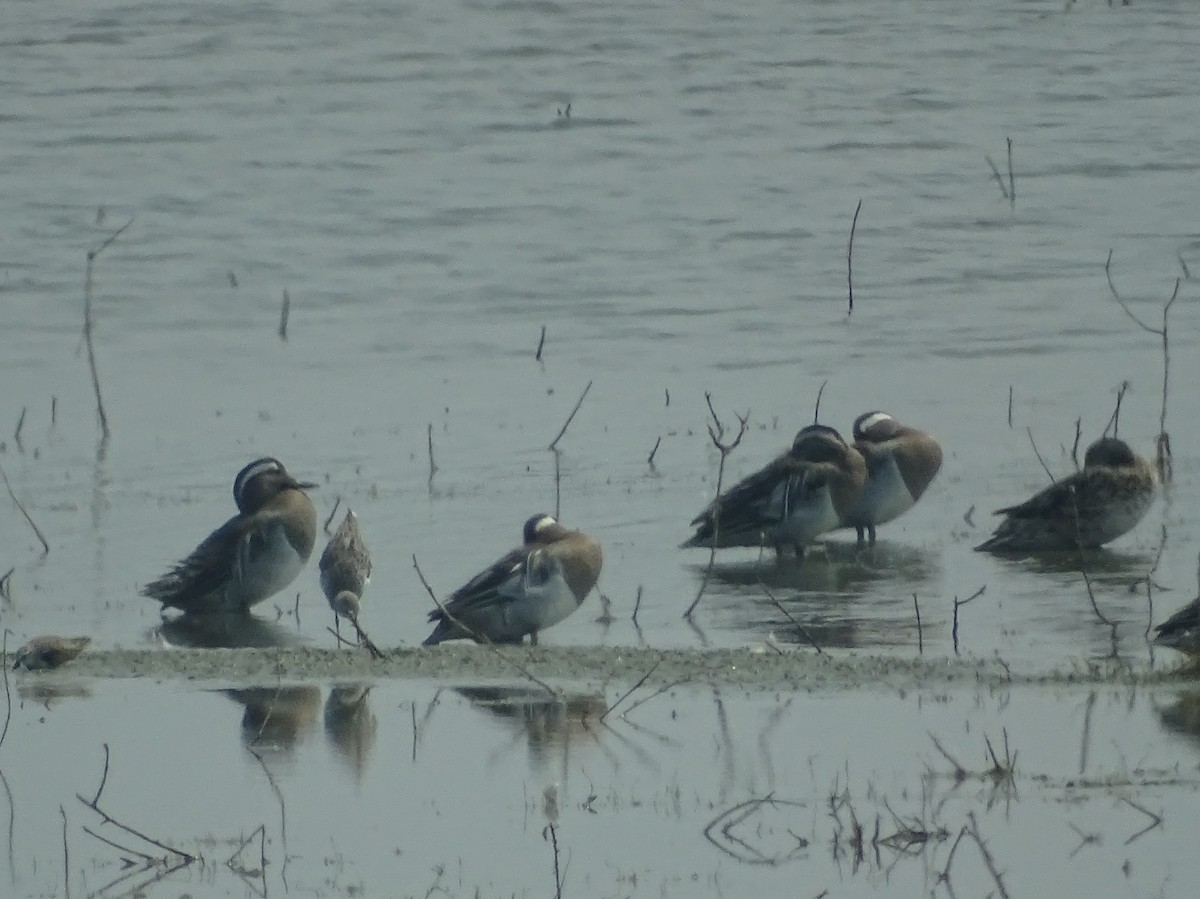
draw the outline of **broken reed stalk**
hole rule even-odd
[[[290,312],[290,298],[289,291],[285,288],[283,291],[278,334],[281,340],[286,343],[288,339],[288,323]]]
[[[325,521],[323,526],[324,532],[327,536],[331,534],[331,525],[333,521],[341,502],[342,498],[340,494],[335,497],[335,503],[329,515]]]
[[[591,387],[593,382],[589,380],[571,412],[561,428],[547,449],[551,451],[555,450],[559,441],[563,436],[582,404]]]
[[[64,857],[64,892],[66,899],[70,899],[70,868],[68,838],[68,828],[67,819],[64,807],[60,803],[60,813],[62,820],[62,842]]]
[[[9,496],[22,514],[34,532],[43,547],[43,556],[48,555],[50,547],[44,535],[32,518],[24,506],[16,496],[14,492],[8,477],[2,465],[0,465],[0,478],[2,478]]]
[[[806,627],[795,618],[782,604],[774,594],[770,591],[765,582],[760,575],[758,584],[768,599],[791,623],[818,654],[824,654],[823,650]],[[760,551],[760,561],[762,556]]]
[[[434,459],[434,455],[432,433],[432,423],[428,423],[427,428],[427,448],[429,464],[429,469],[428,482],[431,484],[438,469]]]
[[[821,402],[824,390],[828,383],[827,379],[822,382],[815,399],[813,422],[814,425],[819,423],[819,417]]]
[[[913,596],[913,601],[918,630],[918,647],[919,655],[923,655],[923,632],[920,609],[917,595],[914,591]]]
[[[0,731],[0,747],[3,746],[11,721],[11,690],[8,675],[9,666],[8,662],[7,643],[8,629],[4,627],[0,640],[0,664],[3,670],[2,674],[6,701],[6,712],[3,727]]]
[[[1011,429],[1013,426],[1012,414],[1013,416],[1013,397],[1014,393],[1013,386],[1009,384],[1008,395],[1007,418],[1008,427]]]
[[[110,435],[110,431],[102,397],[97,368],[93,339],[93,271],[95,260],[109,246],[134,222],[132,215],[128,221],[113,232],[98,245],[87,251],[86,258],[84,294],[84,314],[83,333],[102,432],[102,439],[107,440]]]
[[[1173,476],[1173,463],[1169,436],[1166,429],[1167,407],[1169,387],[1170,358],[1169,347],[1169,312],[1179,294],[1182,279],[1176,278],[1172,294],[1162,307],[1162,328],[1156,328],[1147,324],[1133,312],[1117,290],[1111,275],[1111,263],[1114,250],[1110,249],[1105,264],[1105,275],[1111,294],[1128,317],[1139,327],[1146,332],[1160,337],[1163,357],[1163,374],[1160,419],[1160,431],[1156,439],[1156,465],[1160,481],[1167,487]]]
[[[559,849],[557,840],[556,825],[550,822],[543,831],[544,840],[548,831],[549,839],[552,844],[553,852],[553,864],[555,884],[555,895],[556,899],[561,899],[563,882],[560,871],[559,854]]]
[[[1015,182],[1013,168],[1013,142],[1011,137],[1006,137],[1009,192],[1010,209],[1015,209],[1015,202],[1016,198],[1015,187]]]
[[[189,864],[196,860],[196,856],[157,840],[116,819],[99,807],[99,801],[106,782],[109,768],[110,754],[109,746],[107,742],[102,745],[106,756],[100,784],[93,799],[89,800],[77,792],[76,797],[81,803],[90,808],[102,818],[102,823],[111,824],[123,831],[184,860]]]
[[[655,663],[615,702],[607,708],[605,712],[597,719],[602,722],[622,703],[637,690],[642,687],[645,683],[653,674],[661,664],[665,658],[665,654],[661,654]]]
[[[23,449],[22,445],[21,434],[26,417],[27,407],[23,406],[14,432],[14,440],[19,450]]]
[[[682,616],[690,621],[694,611],[703,595],[715,564],[715,558],[719,535],[720,498],[726,459],[741,442],[748,428],[749,410],[744,417],[736,414],[739,422],[738,433],[732,441],[724,442],[725,427],[717,415],[713,407],[710,392],[705,392],[705,398],[712,421],[707,424],[710,439],[720,454],[713,507],[713,533],[709,559],[700,586],[694,599]]]
[[[959,654],[959,642],[958,638],[959,624],[959,608],[971,602],[984,594],[987,588],[986,584],[978,588],[974,593],[964,600],[959,600],[957,596],[954,596],[953,605],[952,641],[955,654]]]
[[[1107,436],[1111,428],[1113,437],[1119,437],[1119,417],[1122,403],[1125,395],[1131,385],[1130,381],[1124,379],[1118,387],[1114,411],[1104,429],[1103,436]]]
[[[560,507],[561,509],[561,453],[556,449],[552,451],[554,459],[555,508],[554,519],[561,519]]]
[[[661,443],[662,437],[659,435],[647,460],[649,466],[653,468],[655,457]]]
[[[1009,191],[1000,172],[989,155],[985,154],[985,160],[989,166],[1002,194],[1004,198],[1010,200],[1010,209],[1013,203]]]
[[[1005,886],[1000,873],[997,868],[993,857],[979,833],[976,819],[973,812],[968,812],[968,818],[970,825],[967,832],[978,846],[985,865],[993,879],[1001,899],[1011,899]]]
[[[854,307],[853,280],[852,279],[852,252],[858,217],[862,206],[862,201],[861,197],[858,201],[852,220],[852,226],[850,232],[847,254],[848,296],[848,317],[852,314]]]
[[[1050,479],[1052,483],[1056,483],[1056,479],[1046,464],[1037,447],[1033,436],[1031,427],[1027,426],[1026,430],[1032,448],[1042,468]]]
[[[448,611],[443,603],[439,601],[420,568],[415,554],[412,555],[413,567],[423,587],[440,612],[453,624],[461,629],[474,641],[488,650],[515,669],[528,679],[548,692],[551,696],[561,696],[561,692],[540,679],[530,672],[525,666],[501,652],[491,641],[471,628]]]
[[[1075,471],[1080,471],[1080,466],[1078,456],[1078,450],[1082,435],[1081,428],[1081,417],[1077,417],[1075,424],[1075,430],[1073,442],[1070,454]]]
[[[535,355],[535,361],[542,362],[542,356],[546,334],[546,326],[542,325]]]
[[[51,403],[51,426],[56,425],[57,415],[57,397],[52,394]]]

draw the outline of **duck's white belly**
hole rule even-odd
[[[261,539],[240,546],[235,560],[233,576],[227,595],[227,605],[236,608],[247,608],[276,594],[292,583],[303,568],[307,559],[298,554],[288,539],[282,527],[273,527],[264,532]]]
[[[847,522],[851,524],[881,524],[892,520],[910,509],[915,503],[894,458],[889,458],[885,464],[872,473],[861,496],[847,517]]]
[[[818,492],[801,500],[791,497],[788,503],[785,487],[781,486],[772,500],[772,505],[779,507],[781,520],[775,531],[775,543],[791,543],[802,546],[812,542],[817,536],[835,529],[840,525],[840,517],[835,508],[829,486],[825,485]]]

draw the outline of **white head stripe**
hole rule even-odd
[[[882,422],[893,419],[893,416],[883,412],[874,412],[860,422],[859,427],[859,431],[865,431]]]
[[[238,479],[235,492],[240,492],[244,485],[253,478],[268,472],[279,471],[280,467],[279,463],[272,459],[265,459],[251,465],[243,471]]]
[[[551,516],[547,515],[539,519],[534,528],[534,533],[539,533],[551,526],[556,525],[557,521]]]

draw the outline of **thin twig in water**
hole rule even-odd
[[[96,362],[93,339],[93,314],[92,310],[93,288],[93,269],[96,258],[122,234],[135,221],[132,215],[127,222],[113,232],[97,246],[87,252],[86,257],[84,295],[84,316],[83,333],[102,431],[102,439],[107,440],[110,435],[107,417],[102,398]]]
[[[23,406],[14,432],[14,441],[19,451],[23,449],[21,434],[25,420],[27,411],[27,407]]]
[[[67,818],[64,807],[60,803],[60,813],[62,820],[62,843],[64,855],[64,891],[66,899],[70,899],[70,868],[68,838],[68,829]]]
[[[542,325],[535,355],[535,361],[541,362],[546,333],[546,326]]]
[[[47,555],[50,551],[50,547],[43,533],[34,521],[24,506],[16,496],[13,490],[8,477],[2,466],[0,466],[0,476],[3,480],[7,491],[10,497],[24,517],[34,532],[43,547],[43,555]]]
[[[848,284],[848,316],[852,314],[854,307],[854,301],[852,271],[852,255],[854,239],[858,217],[862,206],[862,200],[861,197],[858,201],[852,220],[852,226],[850,232],[847,254]]]
[[[434,455],[432,433],[432,423],[428,423],[427,428],[427,448],[429,464],[429,471],[428,482],[432,484],[433,479],[438,470],[437,466],[434,459]]]
[[[1010,208],[1015,210],[1015,202],[1016,198],[1014,174],[1013,169],[1013,142],[1010,137],[1006,137],[1008,171]]]
[[[1010,899],[1009,894],[1004,884],[1000,873],[991,854],[979,833],[977,823],[973,812],[968,812],[968,818],[970,825],[968,833],[976,843],[986,866],[994,881],[1001,899]]]
[[[1170,356],[1169,351],[1169,312],[1179,294],[1181,279],[1176,278],[1173,292],[1162,308],[1162,328],[1153,328],[1136,315],[1117,291],[1111,275],[1111,265],[1113,250],[1109,250],[1105,265],[1106,279],[1113,297],[1128,317],[1139,327],[1148,333],[1159,336],[1161,340],[1163,360],[1163,381],[1160,417],[1160,431],[1156,440],[1156,463],[1160,480],[1165,485],[1171,481],[1173,473],[1172,456],[1169,436],[1166,429],[1167,405],[1169,386]]]
[[[712,421],[707,424],[710,438],[720,455],[713,508],[713,529],[709,560],[696,595],[683,617],[689,621],[706,588],[715,564],[715,558],[719,535],[720,498],[725,462],[728,456],[740,443],[748,428],[749,411],[744,417],[736,414],[739,422],[738,433],[732,441],[723,442],[725,427],[715,412],[711,399],[711,394],[706,392],[705,397]]]
[[[560,692],[534,675],[525,666],[501,652],[487,638],[480,634],[453,615],[437,597],[420,569],[416,555],[412,554],[413,567],[423,587],[442,615],[454,625],[464,631],[471,639],[491,652],[518,671],[529,680],[546,690],[550,695],[559,696]]]
[[[556,825],[550,822],[543,831],[543,838],[546,838],[547,832],[553,848],[553,861],[555,885],[556,886],[555,895],[556,899],[561,899],[563,885],[560,871],[558,842],[557,841]]]
[[[1014,388],[1010,384],[1008,392],[1007,421],[1010,430],[1013,426],[1013,404]]]
[[[1118,633],[1117,624],[1103,614],[1098,605],[1086,564],[1086,551],[1083,545],[1080,516],[1075,486],[1070,486],[1070,492],[1076,535],[1076,546],[1080,570],[1092,609],[1098,620],[1110,629],[1110,636],[1113,657],[1117,657],[1118,643]]]
[[[339,493],[335,498],[335,503],[329,515],[325,521],[323,528],[326,535],[331,535],[331,525],[337,513],[342,498]]]
[[[1077,417],[1075,424],[1075,431],[1074,438],[1071,450],[1071,457],[1073,465],[1077,472],[1080,468],[1078,457],[1078,450],[1082,435],[1081,428],[1081,417]]]
[[[9,666],[7,650],[7,638],[9,631],[6,627],[0,637],[0,660],[6,700],[6,710],[4,724],[0,732],[0,747],[2,747],[8,731],[11,719],[11,692],[8,675]],[[11,827],[10,829],[10,840],[11,838]]]
[[[923,632],[920,609],[917,595],[914,591],[913,596],[913,600],[918,630],[918,645],[919,655],[923,654]]]
[[[973,515],[976,507],[973,503],[963,515],[963,522],[973,529],[975,525],[973,519]]]
[[[1027,426],[1026,430],[1031,445],[1036,456],[1044,471],[1053,483],[1057,482],[1038,450],[1033,436],[1031,427]]]
[[[605,712],[600,716],[599,721],[603,722],[611,712],[645,683],[653,674],[661,664],[666,656],[660,655],[654,664],[615,702],[607,708]]]
[[[52,394],[51,405],[51,426],[56,425],[57,413],[57,397]]]
[[[813,424],[818,424],[819,422],[820,407],[824,389],[827,386],[828,380],[824,380],[820,386],[816,399],[814,409]]]
[[[986,589],[986,583],[964,600],[960,600],[955,596],[953,602],[953,614],[952,637],[954,651],[957,655],[959,651],[958,631],[959,629],[959,608],[971,602],[985,593]]]
[[[637,588],[634,607],[631,619],[636,628],[638,624],[638,616],[643,593],[643,587],[640,583]]]
[[[581,406],[592,385],[592,381],[589,380],[571,412],[561,428],[553,440],[548,447],[549,450],[553,451],[564,434]]]
[[[755,572],[758,577],[759,585],[769,601],[786,617],[802,636],[815,650],[819,654],[823,654],[823,650],[806,627],[793,616],[781,603],[768,587],[759,570],[761,563],[765,546],[760,543],[760,552],[755,568]]]
[[[1163,821],[1163,817],[1151,811],[1126,797],[1121,797],[1122,801],[1137,811],[1145,815],[1151,819],[1151,823],[1146,827],[1130,836],[1124,843],[1128,845],[1148,832],[1162,825]]]
[[[649,466],[654,467],[654,460],[662,439],[661,435],[659,435],[647,460]]]
[[[989,155],[985,154],[985,160],[989,166],[996,181],[1005,199],[1009,199],[1012,204],[1008,189],[1000,172]]]
[[[1113,438],[1119,437],[1119,419],[1122,403],[1125,395],[1131,385],[1128,380],[1124,380],[1118,387],[1114,411],[1104,429],[1103,435],[1107,436],[1111,428]]]
[[[281,306],[280,318],[278,330],[278,335],[283,342],[287,342],[288,338],[288,323],[290,312],[290,296],[286,287],[283,291]]]

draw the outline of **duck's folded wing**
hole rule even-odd
[[[799,468],[785,456],[777,459],[764,468],[743,479],[715,500],[690,523],[694,526],[700,526],[703,530],[711,525],[716,516],[719,530],[729,533],[738,533],[777,523],[784,517],[786,504],[783,500],[791,482],[803,477],[803,466]]]
[[[229,579],[231,561],[235,556],[235,548],[244,535],[245,521],[239,517],[234,517],[209,535],[184,559],[175,565],[165,574],[142,588],[141,594],[165,602],[188,596],[203,596],[221,587]]]
[[[523,547],[513,550],[479,573],[452,594],[442,605],[452,614],[465,613],[473,609],[502,601],[513,592],[522,581],[529,551]],[[444,617],[440,609],[435,609],[428,615],[431,621]]]
[[[1043,489],[1025,502],[996,510],[995,514],[1001,514],[1016,518],[1030,518],[1045,519],[1068,518],[1075,513],[1076,491],[1083,482],[1084,472],[1078,472]]]

